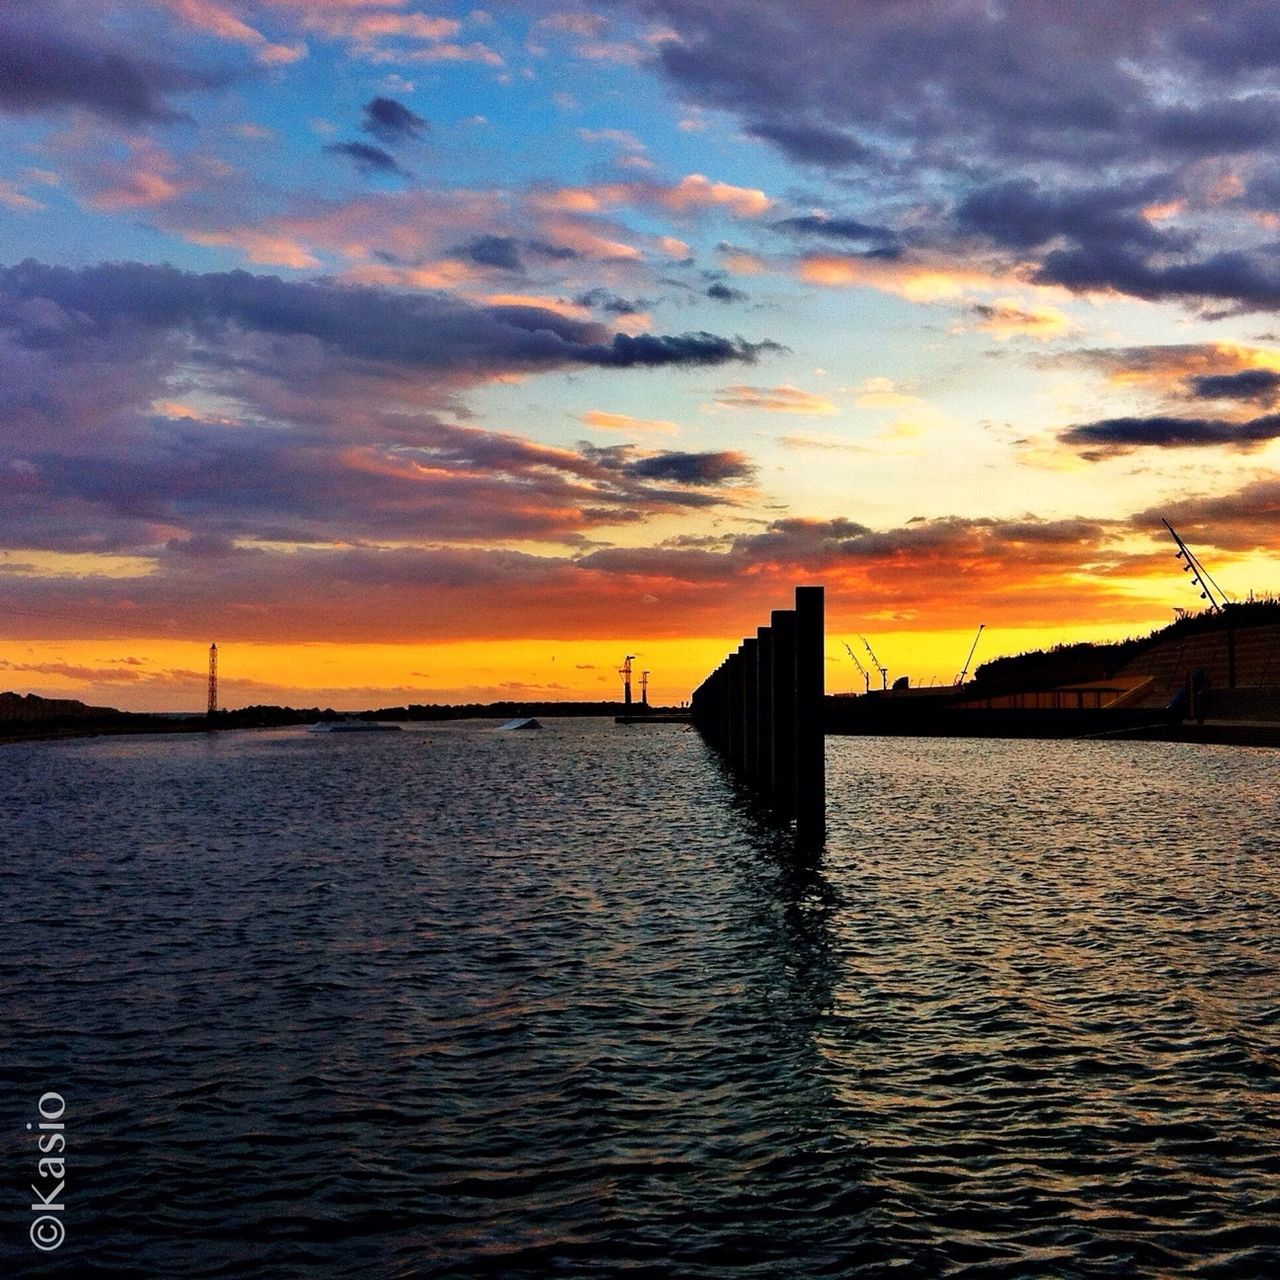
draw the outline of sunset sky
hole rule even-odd
[[[138,709],[200,709],[208,643],[220,645],[224,706],[276,701],[350,708],[400,702],[617,696],[623,656],[650,670],[654,700],[675,703],[802,581],[827,585],[829,690],[862,687],[841,641],[867,637],[893,677],[951,682],[983,622],[979,660],[1059,641],[1140,634],[1199,604],[1159,520],[1166,516],[1235,598],[1280,590],[1274,553],[1280,494],[1280,6],[1243,0],[612,0],[467,6],[396,0],[26,0],[0,10],[0,687]]]

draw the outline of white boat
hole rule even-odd
[[[316,733],[362,732],[379,731],[398,731],[401,726],[359,719],[352,717],[344,717],[330,721],[322,721],[309,726],[309,731]]]
[[[514,731],[535,730],[542,729],[540,724],[535,718],[515,718],[505,722],[499,726],[499,730]]]

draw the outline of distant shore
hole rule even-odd
[[[0,720],[0,746],[28,742],[107,736],[203,733],[302,726],[355,713],[358,718],[390,722],[441,722],[466,719],[500,720],[528,716],[546,719],[560,717],[620,717],[627,723],[637,723],[646,718],[634,708],[624,717],[622,704],[553,704],[556,709],[549,709],[543,704],[506,703],[459,707],[431,707],[428,714],[391,716],[380,712],[340,713],[325,711],[314,713],[279,707],[274,715],[243,712],[218,712],[214,717],[196,716],[178,717],[144,713],[119,713],[111,717],[91,717],[42,720]],[[1034,737],[1063,740],[1084,738],[1280,748],[1280,722],[1207,720],[1129,728],[1107,732],[1052,732],[1027,726],[991,725],[958,734],[921,726],[866,729],[863,733],[894,736],[969,736],[999,738]],[[652,708],[654,723],[667,723],[681,717],[677,708]],[[850,731],[828,723],[827,734]]]
[[[679,709],[668,707],[643,708],[634,704],[628,709],[622,702],[502,702],[486,704],[415,704],[354,712],[340,712],[332,709],[256,706],[201,715],[126,712],[67,701],[43,700],[32,695],[0,694],[0,743],[111,735],[194,733],[301,726],[348,717],[386,722],[426,722],[476,718],[489,719],[579,717],[612,717],[628,712],[635,717],[669,715]]]

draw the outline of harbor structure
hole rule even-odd
[[[797,846],[810,849],[821,844],[825,834],[824,643],[824,588],[820,586],[797,586],[794,608],[771,611],[770,624],[746,639],[696,689],[691,700],[693,722],[707,742],[723,757],[728,767],[777,821],[795,824]]]

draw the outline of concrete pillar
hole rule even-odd
[[[756,783],[761,799],[768,802],[772,787],[772,756],[773,734],[772,699],[772,665],[773,655],[772,632],[770,627],[758,627],[757,632],[757,750]]]
[[[773,641],[771,696],[773,729],[772,760],[772,806],[778,817],[789,818],[795,813],[796,773],[795,748],[796,736],[796,613],[792,610],[774,610],[770,616]]]
[[[743,749],[743,775],[754,784],[758,769],[758,639],[748,638],[742,642],[743,708],[744,740]]]
[[[740,651],[729,655],[726,663],[729,713],[728,718],[728,757],[734,772],[741,774],[743,766],[744,747],[743,734],[744,705],[742,667],[742,655]]]
[[[727,657],[716,669],[716,702],[718,727],[716,745],[722,755],[728,755],[728,741],[731,735],[728,726],[728,668]]]
[[[822,842],[825,834],[825,754],[824,709],[825,676],[824,667],[824,589],[820,586],[801,586],[796,589],[796,705],[795,738],[797,839],[800,844],[811,847]]]

